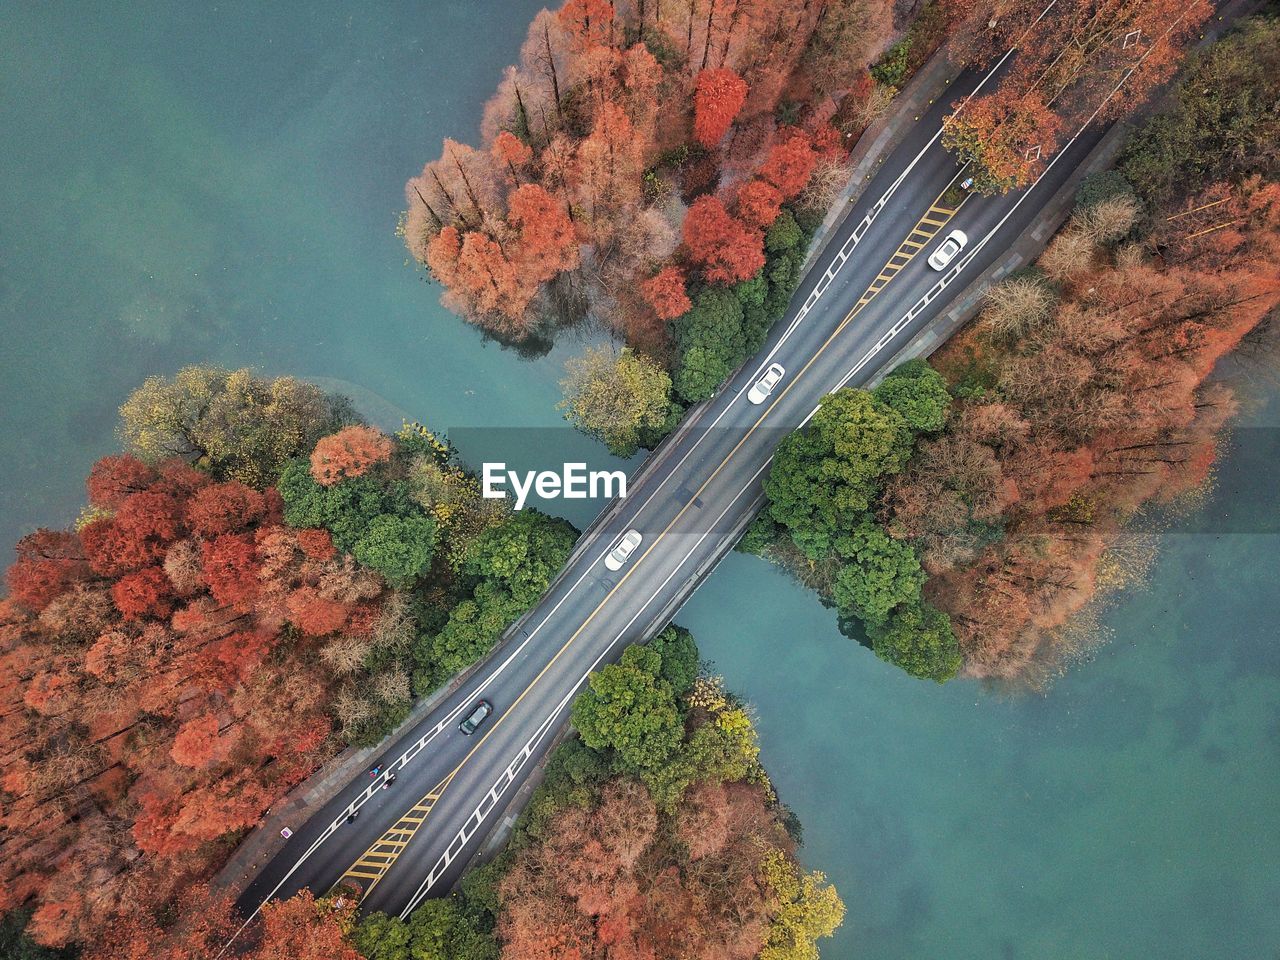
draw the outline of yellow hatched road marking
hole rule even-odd
[[[363,853],[341,877],[339,883],[350,878],[374,881],[362,893],[362,899],[372,891],[395,862],[426,819],[434,805],[457,772],[459,766],[417,803]]]
[[[894,276],[909,264],[914,258],[940,231],[954,216],[960,208],[942,207],[939,202],[945,189],[909,233],[878,275],[858,301],[844,323],[879,294]],[[918,242],[915,237],[923,238]],[[944,218],[939,221],[935,217]]]

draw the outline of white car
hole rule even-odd
[[[964,247],[967,243],[968,239],[966,234],[959,230],[952,230],[944,241],[928,258],[928,264],[934,269],[939,271],[944,270]]]
[[[633,529],[626,532],[610,553],[606,555],[604,562],[606,567],[612,571],[619,571],[641,543],[643,538],[639,532]]]
[[[763,376],[753,385],[748,393],[748,400],[754,404],[762,404],[786,372],[781,365],[775,363],[770,365]]]

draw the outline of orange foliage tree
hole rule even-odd
[[[362,476],[376,464],[386,462],[392,454],[392,444],[388,437],[376,429],[361,425],[352,425],[321,439],[317,442],[310,459],[312,476],[321,486],[331,486],[346,478]]]
[[[444,286],[443,303],[497,336],[518,341],[545,330],[548,320],[590,310],[637,346],[661,350],[666,332],[660,325],[679,316],[669,268],[719,284],[750,275],[755,231],[768,228],[781,203],[799,197],[816,160],[809,142],[826,120],[809,70],[821,72],[823,92],[833,95],[865,74],[866,63],[892,22],[884,0],[861,0],[836,28],[825,4],[792,4],[779,0],[719,0],[686,4],[639,3],[614,6],[604,0],[569,0],[534,17],[517,63],[508,69],[484,112],[482,151],[446,139],[441,154],[406,184],[405,241],[411,253]],[[713,262],[682,258],[668,238],[683,233],[684,208],[667,201],[678,193],[690,202],[707,192],[732,197],[767,159],[769,166],[739,201],[741,221],[747,225]],[[774,110],[785,95],[804,103],[805,130],[779,126]],[[826,59],[809,56],[815,36],[826,48]],[[832,70],[832,58],[857,62],[852,70]]]
[[[729,68],[710,68],[699,72],[695,86],[694,132],[697,142],[708,148],[714,147],[724,136],[746,100],[748,87],[745,81]]]
[[[720,200],[712,195],[699,198],[690,208],[683,227],[683,238],[692,258],[703,267],[704,273],[709,280],[730,283],[750,278],[764,265],[763,234],[730,215]]]

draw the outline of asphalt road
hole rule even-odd
[[[288,897],[305,885],[321,895],[345,876],[364,889],[363,909],[405,914],[423,898],[447,893],[567,717],[569,704],[591,670],[617,657],[625,645],[652,635],[696,586],[695,572],[723,558],[733,545],[733,531],[759,507],[762,480],[777,442],[808,419],[821,397],[842,385],[863,385],[962,288],[987,269],[1028,224],[1104,131],[1093,126],[1060,152],[1036,187],[998,198],[969,197],[956,210],[937,201],[959,171],[935,137],[951,104],[974,89],[984,76],[969,72],[959,77],[884,164],[806,279],[763,350],[692,416],[679,435],[642,465],[628,483],[629,495],[595,528],[524,624],[501,644],[473,677],[383,755],[380,765],[397,773],[388,789],[367,777],[358,779],[296,832],[242,895],[239,906],[247,917],[268,897]],[[944,274],[930,268],[925,260],[952,228],[966,232],[969,245]],[[640,530],[644,541],[621,572],[608,572],[601,559],[625,530]],[[750,404],[746,392],[773,361],[787,372],[765,404]],[[457,721],[483,696],[495,710],[472,737],[460,734]],[[361,811],[353,822],[345,819],[353,804]]]

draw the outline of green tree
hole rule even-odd
[[[499,953],[498,945],[490,934],[480,929],[464,909],[460,898],[454,895],[447,898],[425,900],[413,913],[407,922],[381,913],[370,914],[361,920],[352,937],[354,945],[369,960],[496,960]]]
[[[806,244],[807,238],[790,210],[784,209],[766,231],[765,248],[768,253],[781,254],[797,250]]]
[[[778,849],[766,854],[761,864],[761,875],[772,894],[772,917],[765,944],[758,956],[759,960],[817,960],[819,954],[816,941],[833,933],[843,921],[845,907],[835,889],[820,872],[804,872]]]
[[[962,665],[960,650],[948,616],[927,603],[900,608],[883,626],[873,626],[868,629],[874,652],[882,659],[900,667],[912,676],[941,683],[954,677]]]
[[[371,519],[364,533],[354,544],[353,554],[359,562],[381,573],[392,584],[405,585],[427,570],[430,565],[435,547],[437,527],[433,519],[420,512],[405,515],[379,514]]]
[[[413,960],[411,949],[411,938],[408,925],[397,917],[391,917],[380,911],[363,916],[352,935],[353,944],[367,960]]]
[[[509,626],[524,613],[528,606],[499,583],[486,580],[477,585],[471,598],[462,600],[452,610],[444,627],[435,634],[420,637],[413,648],[415,667],[411,683],[416,694],[425,694],[487,653],[497,642]]]
[[[834,544],[835,551],[844,562],[837,573],[831,594],[842,615],[855,614],[869,626],[884,624],[893,610],[899,606],[918,603],[925,577],[914,549],[908,544],[892,539],[874,522],[866,521],[856,527],[850,535],[837,538]]]
[[[374,518],[384,514],[406,515],[419,510],[410,499],[404,484],[397,482],[390,483],[372,474],[344,480],[330,487],[321,487],[311,476],[308,462],[298,459],[285,467],[277,484],[277,489],[285,504],[284,519],[292,527],[323,527],[331,531],[336,547],[350,554],[365,535]]]
[[[707,398],[746,357],[746,346],[743,329],[743,307],[737,296],[730,290],[713,288],[702,291],[692,308],[674,323],[678,360],[673,380],[676,391],[688,402],[693,403]]]
[[[1108,169],[1084,176],[1076,192],[1076,210],[1088,210],[1109,200],[1127,197],[1137,200],[1133,186],[1120,170]]]
[[[661,663],[659,675],[668,682],[676,696],[681,696],[689,690],[698,673],[699,665],[699,654],[697,646],[690,632],[676,625],[669,625],[649,642],[649,647],[660,655]]]
[[[637,644],[625,649],[620,663],[606,666],[591,675],[586,689],[574,701],[570,719],[586,744],[592,748],[615,750],[624,770],[636,772],[661,768],[676,754],[683,740],[683,724],[670,683],[658,676],[662,656],[656,651]]]
[[[917,358],[908,361],[895,368],[873,391],[873,396],[882,403],[901,414],[915,433],[937,433],[945,425],[951,401],[947,385],[941,375],[922,359]]]
[[[469,546],[462,565],[463,572],[497,582],[508,588],[517,602],[530,605],[544,592],[566,561],[577,538],[577,532],[567,521],[549,516],[533,509],[527,509],[513,514],[501,524],[481,532]]]
[[[906,78],[909,63],[910,41],[907,37],[891,45],[876,63],[870,67],[870,73],[877,82],[890,87],[899,87]]]
[[[765,486],[772,518],[787,527],[797,545],[813,560],[824,558],[841,532],[852,528],[865,514],[878,491],[879,478],[902,469],[910,449],[910,430],[905,418],[864,391],[844,389],[826,397],[806,429],[789,434],[778,447]]]
[[[684,757],[689,780],[722,782],[744,780],[759,768],[759,744],[757,735],[746,711],[740,707],[729,707],[715,713],[708,722],[697,727],[689,738]]]
[[[1170,112],[1153,117],[1130,137],[1121,156],[1119,167],[1144,199],[1162,201],[1178,194],[1188,184],[1203,184],[1255,174],[1273,177],[1280,173],[1280,83],[1280,18],[1256,17],[1245,21],[1237,30],[1193,57],[1175,89],[1175,106]]]
[[[566,377],[561,382],[565,397],[559,405],[567,419],[578,429],[604,442],[614,455],[626,457],[635,453],[645,432],[659,428],[665,423],[671,403],[671,378],[663,369],[646,357],[634,353],[628,348],[617,350],[611,346],[589,347],[580,357],[570,358],[566,363]]]
[[[488,652],[512,623],[543,593],[566,560],[577,537],[577,531],[565,521],[530,509],[510,514],[503,522],[480,532],[467,546],[460,569],[465,576],[478,578],[471,595],[454,606],[442,628],[419,638],[414,648],[413,688],[419,694],[428,692]]]
[[[269,379],[257,377],[248,369],[233,371],[207,366],[187,366],[172,378],[152,377],[131,393],[120,409],[120,434],[127,448],[150,463],[179,456],[207,469],[219,479],[235,479],[258,488],[272,484],[290,459],[309,453],[319,438],[357,420],[345,398],[330,397],[314,385],[288,377]]]

